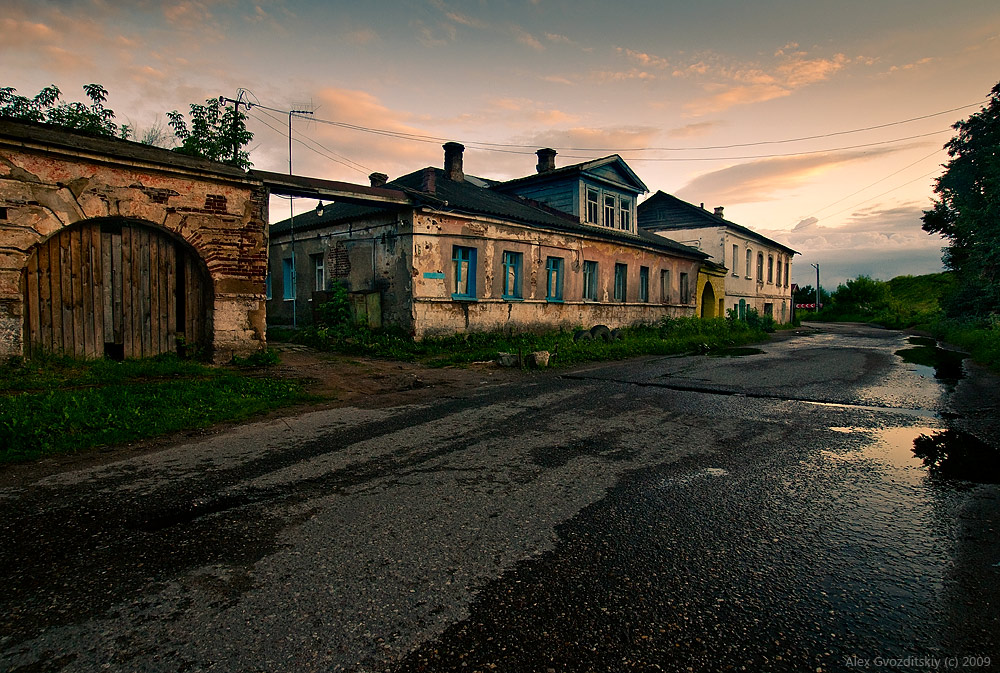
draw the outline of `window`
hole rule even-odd
[[[774,313],[773,308],[773,303],[764,303],[763,307],[764,311],[764,315],[772,317]]]
[[[738,267],[739,245],[735,243],[732,247],[733,252],[732,257],[732,267],[731,271],[733,276],[738,276]]]
[[[502,297],[506,299],[522,299],[521,286],[522,253],[508,251],[504,251],[503,256],[503,276]]]
[[[768,255],[767,266],[767,283],[774,283],[774,259],[772,255]]]
[[[680,288],[680,302],[686,304],[690,302],[689,274],[681,272],[679,276]]]
[[[782,269],[782,262],[780,257],[777,262],[776,271],[775,285],[781,287]]]
[[[649,302],[649,268],[641,265],[639,273],[639,302]]]
[[[464,299],[474,299],[476,295],[475,275],[476,271],[476,249],[462,246],[454,246],[453,251],[454,278],[453,285],[453,298]]]
[[[623,230],[631,231],[631,200],[623,197],[620,201],[619,227]]]
[[[616,197],[608,195],[604,199],[604,226],[611,227],[611,228],[615,227]]]
[[[314,289],[317,291],[323,291],[325,288],[325,279],[324,258],[323,254],[310,255],[314,272]]]
[[[660,279],[661,302],[666,304],[670,302],[671,290],[671,274],[670,270],[661,270]]]
[[[272,300],[272,278],[270,269],[268,269],[266,274],[265,281],[265,295],[267,300]]]
[[[598,297],[598,263],[595,261],[584,261],[583,270],[583,299],[593,301],[597,301]]]
[[[564,259],[556,257],[548,257],[546,266],[547,276],[546,298],[550,301],[562,301],[563,297],[563,277]]]
[[[764,260],[763,253],[759,251],[757,258],[757,274],[756,278],[758,283],[763,283],[763,276]]]
[[[614,271],[614,297],[615,301],[625,302],[627,298],[627,264],[616,263]]]
[[[599,206],[598,201],[599,195],[596,189],[587,188],[586,193],[586,222],[594,224],[599,224]]]
[[[294,300],[296,294],[295,283],[295,275],[294,258],[286,258],[282,260],[283,268],[283,300]]]
[[[790,280],[789,275],[789,262],[790,261],[786,260],[784,266],[784,286],[788,288]]]
[[[745,268],[746,278],[749,279],[751,278],[752,262],[752,252],[750,248],[747,248],[746,253],[746,263]]]

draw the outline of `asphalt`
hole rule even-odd
[[[0,669],[15,671],[359,671],[896,670],[991,669],[1000,659],[1000,489],[983,468],[968,481],[949,477],[947,460],[932,471],[913,455],[914,440],[952,430],[945,450],[973,446],[997,452],[997,379],[966,362],[960,379],[944,381],[895,353],[911,347],[902,334],[856,326],[787,336],[743,357],[654,358],[537,375],[515,383],[489,384],[401,407],[330,409],[241,428],[206,440],[0,489],[0,583]]]

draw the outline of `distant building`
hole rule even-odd
[[[797,251],[749,229],[724,219],[722,206],[710,211],[659,191],[638,206],[638,221],[641,229],[695,248],[710,255],[712,262],[726,268],[724,280],[725,307],[742,316],[747,308],[752,308],[781,322],[790,321],[792,300],[790,284],[792,258]],[[698,288],[700,293],[711,293],[716,301],[720,290],[707,281]]]
[[[340,282],[350,290],[357,313],[373,325],[398,325],[417,336],[504,329],[523,330],[585,327],[600,324],[617,327],[695,313],[695,291],[699,270],[708,254],[645,231],[637,227],[637,198],[648,189],[618,155],[556,169],[554,150],[538,150],[537,173],[504,183],[465,175],[462,145],[447,143],[443,169],[427,167],[389,182],[383,174],[372,175],[372,189],[409,197],[408,205],[352,205],[339,203],[274,224],[270,231],[269,321],[273,323],[310,322],[313,305],[323,300],[332,282]]]

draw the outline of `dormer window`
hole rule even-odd
[[[595,224],[599,224],[599,192],[595,189],[588,188],[586,196],[587,197],[586,220],[587,223]]]
[[[622,230],[631,231],[631,200],[623,197],[620,201],[619,225]]]
[[[614,228],[615,226],[616,198],[612,195],[606,195],[604,198],[604,226]]]

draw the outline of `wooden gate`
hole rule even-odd
[[[177,351],[179,345],[189,348],[205,345],[207,307],[205,275],[195,254],[185,245],[154,228],[123,221],[92,221],[63,230],[35,248],[24,275],[25,319],[29,355],[45,352],[85,357],[139,358]]]

